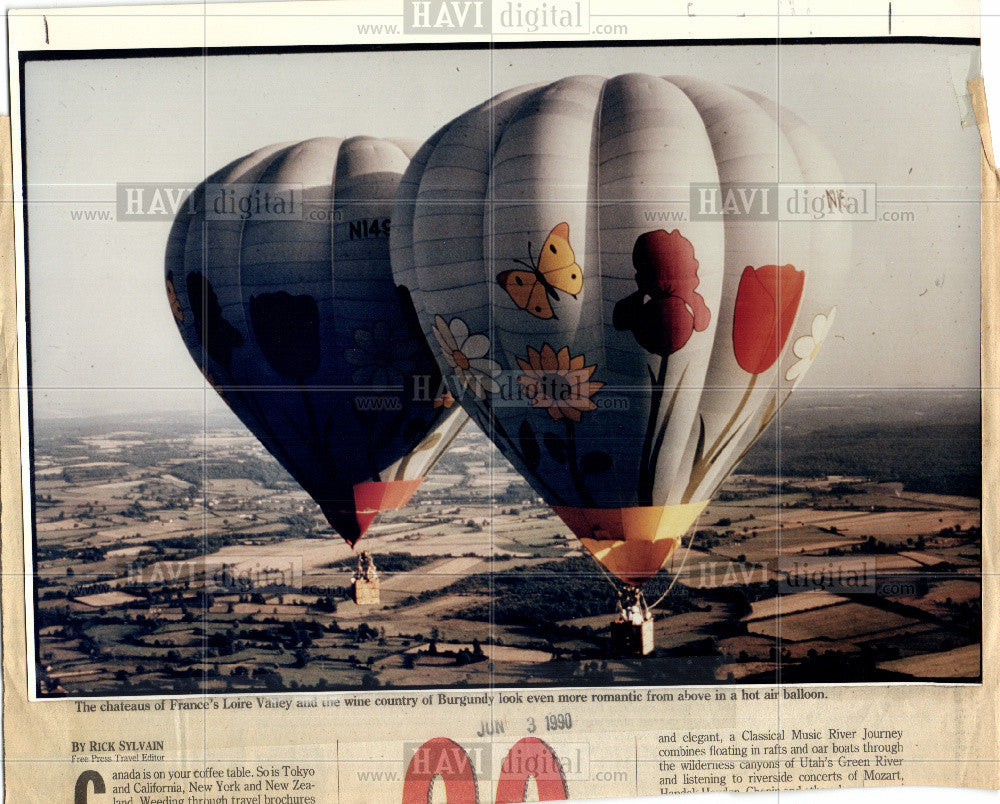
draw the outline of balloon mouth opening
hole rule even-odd
[[[353,548],[366,533],[381,512],[389,510],[398,510],[408,503],[422,483],[423,477],[411,480],[369,481],[355,484],[353,488],[353,506],[343,500],[337,500],[320,502],[321,509],[334,530]]]
[[[573,532],[596,561],[626,585],[640,587],[652,580],[670,560],[683,539],[708,504],[706,500],[692,503],[661,506],[642,506],[618,508],[584,508],[558,505],[554,510]]]

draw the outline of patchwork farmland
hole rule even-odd
[[[767,441],[724,486],[698,522],[691,543],[646,591],[654,601],[674,577],[677,582],[657,610],[657,650],[643,659],[616,656],[609,651],[608,629],[616,593],[569,531],[470,425],[405,510],[385,515],[362,543],[380,567],[381,604],[361,607],[351,601],[350,582],[357,556],[327,526],[316,506],[246,432],[226,421],[204,433],[168,422],[116,427],[97,421],[37,426],[34,457],[36,675],[39,693],[45,696],[442,686],[911,681],[974,681],[979,679],[981,615],[980,500],[967,480],[979,457],[967,439],[949,442],[965,456],[950,475],[895,476],[875,462],[815,461],[812,472],[802,471],[804,456],[788,452],[797,475],[759,473]],[[856,454],[854,430],[840,423],[843,454]],[[922,453],[919,466],[949,464]],[[927,443],[913,437],[914,457]]]

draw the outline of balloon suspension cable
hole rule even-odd
[[[685,566],[695,535],[697,529],[698,519],[692,526],[690,534],[681,562],[670,583],[666,589],[654,603],[649,606],[650,609],[655,609],[666,598],[673,588]],[[698,518],[700,521],[700,514]]]
[[[613,575],[606,570],[600,562],[595,560],[594,562],[603,575],[605,579],[617,595],[621,596],[622,593]]]

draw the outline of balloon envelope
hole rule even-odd
[[[345,140],[325,138],[264,148],[223,168],[200,185],[174,223],[167,248],[165,281],[172,310],[188,351],[227,404],[317,502],[333,527],[353,546],[380,511],[403,506],[467,419],[450,398],[436,398],[441,376],[420,332],[409,296],[395,289],[389,265],[390,213],[395,192],[413,149],[409,143],[357,137]]]
[[[629,584],[639,585],[663,567],[715,492],[770,421],[808,368],[833,319],[835,298],[849,260],[849,224],[832,220],[777,220],[778,186],[816,192],[840,183],[840,172],[825,146],[796,115],[749,91],[694,78],[630,74],[611,78],[580,76],[503,93],[444,126],[416,154],[400,185],[391,240],[395,281],[412,293],[418,317],[457,398],[602,565]]]

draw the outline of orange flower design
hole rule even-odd
[[[568,347],[564,347],[557,353],[547,342],[539,352],[528,346],[528,360],[516,359],[524,373],[518,380],[535,408],[546,409],[555,421],[564,417],[579,423],[583,411],[595,410],[596,404],[590,399],[605,383],[589,381],[597,365],[585,366],[585,356],[571,357]]]
[[[449,409],[455,404],[455,399],[450,391],[446,391],[441,395],[433,400],[433,408],[444,407],[445,409]]]

